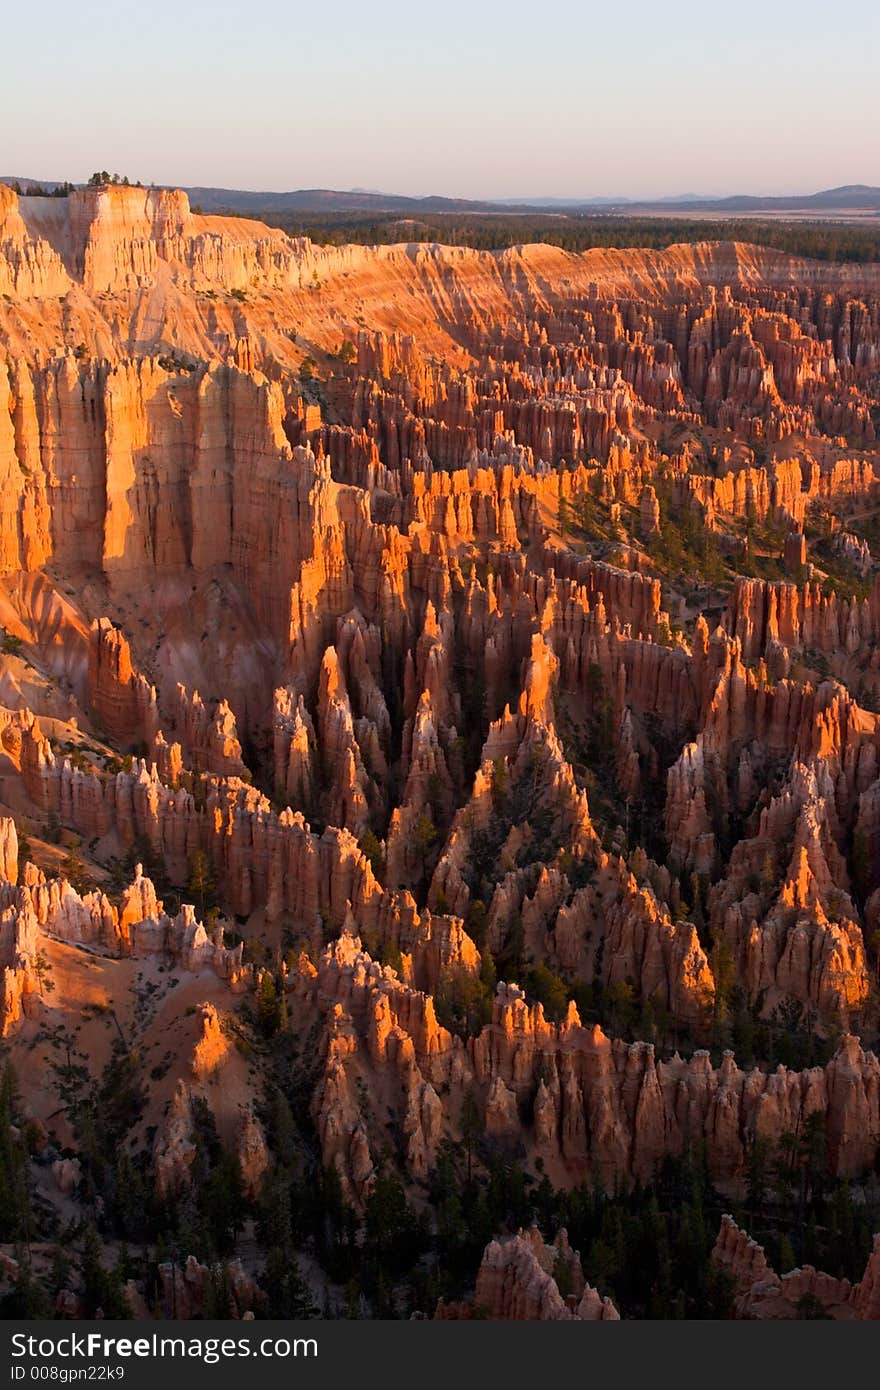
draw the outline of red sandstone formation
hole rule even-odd
[[[228,1296],[228,1305],[223,1315],[231,1319],[248,1319],[265,1306],[265,1295],[251,1275],[245,1270],[240,1260],[232,1260],[213,1270],[189,1255],[181,1264],[165,1262],[159,1266],[161,1288],[159,1305],[154,1316],[179,1320],[203,1319],[209,1309],[209,1294],[212,1275],[217,1279],[218,1274]],[[133,1281],[129,1281],[125,1291],[132,1317],[143,1318],[151,1315],[142,1295]]]
[[[181,192],[114,187],[22,200],[0,186],[0,863],[1,1030],[13,1051],[76,1005],[74,958],[187,978],[168,1017],[183,1064],[150,1087],[155,1182],[167,1195],[191,1190],[199,1102],[208,1103],[252,1201],[273,1169],[272,1137],[233,1038],[257,991],[278,991],[299,1041],[313,1036],[318,1078],[308,1102],[324,1160],[360,1212],[390,1152],[411,1192],[422,1193],[445,1141],[461,1138],[463,1095],[473,1093],[488,1142],[521,1150],[557,1184],[647,1182],[664,1159],[703,1144],[714,1181],[738,1192],[755,1135],[776,1143],[815,1111],[824,1115],[828,1172],[846,1177],[876,1165],[880,1133],[876,979],[880,897],[880,581],[863,524],[877,510],[876,442],[880,283],[876,267],[820,265],[730,242],[578,255],[531,245],[493,254],[440,246],[320,247],[244,220],[195,216]],[[564,1255],[579,1303],[561,1295],[544,1243],[533,1232],[488,1247],[476,1290],[493,1316],[614,1317]],[[766,1020],[791,1009],[820,1037],[843,1034],[828,1065],[791,1071],[764,1058],[748,1070],[702,1046],[725,1041],[732,1001]],[[594,1001],[632,997],[631,1042],[534,995],[549,986]],[[741,1296],[750,1315],[826,1285],[759,1270]],[[205,1309],[206,1267],[162,1274],[164,1293],[193,1316]],[[263,1305],[245,1269],[228,1275],[235,1316]],[[667,1020],[681,1050],[643,1040],[652,1017]],[[868,1307],[872,1274],[832,1304]],[[96,887],[73,886],[82,854]],[[301,368],[307,347],[318,363],[316,387]],[[63,987],[46,992],[48,951]]]
[[[849,1036],[829,1065],[806,1072],[739,1070],[730,1052],[715,1070],[706,1051],[658,1062],[652,1045],[611,1040],[597,1027],[583,1027],[573,1005],[561,1025],[549,1024],[540,1005],[529,1007],[516,986],[499,985],[491,1023],[466,1044],[438,1024],[431,998],[402,984],[393,972],[372,962],[355,939],[343,937],[325,952],[317,969],[303,957],[291,981],[295,997],[324,1018],[325,1076],[313,1102],[326,1162],[333,1163],[353,1200],[364,1200],[374,1176],[373,1154],[384,1133],[359,1106],[357,1077],[370,1077],[370,1091],[383,1097],[409,1136],[409,1163],[419,1173],[444,1134],[457,1134],[457,1097],[472,1084],[483,1098],[485,1129],[497,1138],[524,1136],[557,1180],[567,1184],[594,1176],[609,1185],[635,1176],[647,1181],[665,1156],[681,1154],[689,1144],[705,1143],[709,1166],[719,1183],[737,1185],[745,1176],[748,1146],[753,1135],[775,1142],[815,1109],[825,1116],[830,1170],[845,1175],[873,1165],[880,1151],[880,1062]]]
[[[223,1034],[219,1017],[213,1005],[202,1005],[201,1016],[201,1034],[193,1055],[192,1066],[193,1075],[198,1078],[208,1076],[221,1066],[230,1046],[229,1040]]]
[[[537,1228],[533,1227],[509,1239],[492,1241],[486,1248],[479,1270],[472,1304],[447,1305],[440,1301],[434,1315],[438,1319],[461,1319],[476,1316],[507,1320],[595,1320],[618,1321],[620,1316],[611,1299],[603,1297],[585,1281],[579,1257],[569,1246],[566,1231],[560,1231],[552,1245],[545,1245]],[[568,1290],[564,1298],[560,1291],[559,1282]]]
[[[818,1304],[824,1316],[839,1320],[880,1320],[880,1236],[874,1237],[874,1247],[861,1280],[855,1284],[846,1279],[835,1278],[808,1265],[780,1276],[768,1266],[763,1248],[738,1227],[730,1216],[724,1216],[713,1252],[713,1261],[733,1279],[736,1298],[736,1316],[744,1319],[773,1320],[799,1317],[799,1306],[805,1299]]]
[[[105,618],[92,623],[89,634],[88,682],[87,696],[88,704],[100,726],[115,740],[123,744],[139,739],[149,741],[157,732],[158,714],[155,689],[132,667],[129,645],[121,631]]]

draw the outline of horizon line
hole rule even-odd
[[[653,195],[609,194],[575,194],[471,195],[440,193],[404,193],[381,189],[316,185],[281,188],[250,188],[234,183],[192,183],[170,180],[139,180],[129,179],[129,186],[183,191],[198,190],[244,194],[251,196],[281,197],[312,193],[403,199],[414,202],[437,200],[463,203],[547,207],[553,204],[561,206],[594,206],[623,203],[649,205],[660,203],[721,202],[736,199],[802,198],[807,199],[847,189],[862,191],[880,191],[880,184],[847,183],[816,188],[811,192],[781,192],[667,193]],[[88,188],[88,181],[15,174],[2,174],[0,181],[6,184],[18,183],[22,188],[37,186],[60,186],[70,182],[76,190]]]

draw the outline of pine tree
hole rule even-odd
[[[257,999],[256,1003],[258,1027],[265,1037],[272,1038],[278,1031],[280,1026],[281,1012],[278,990],[272,972],[264,969],[260,975],[257,991]]]
[[[296,1257],[289,1253],[289,1245],[275,1246],[270,1249],[260,1283],[267,1293],[269,1304],[268,1313],[270,1317],[284,1319],[309,1319],[318,1317],[318,1310],[312,1300],[310,1290],[301,1273]]]
[[[476,1093],[473,1087],[469,1087],[465,1092],[462,1102],[460,1122],[463,1141],[467,1158],[467,1178],[469,1184],[472,1180],[472,1163],[474,1148],[483,1132],[483,1122]]]
[[[198,849],[192,857],[188,887],[190,893],[194,895],[197,899],[201,915],[204,916],[210,899],[213,894],[214,884],[209,861],[204,851]]]

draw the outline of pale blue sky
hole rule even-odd
[[[7,0],[3,21],[4,72],[0,90],[0,173],[83,180],[98,166],[150,181],[278,190],[314,186],[467,196],[653,196],[678,193],[803,192],[850,182],[880,183],[880,5],[874,0],[727,0],[583,1],[401,0],[292,0],[136,0]]]

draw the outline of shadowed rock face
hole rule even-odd
[[[0,946],[2,1034],[23,1049],[43,1023],[72,1017],[87,951],[125,973],[143,961],[173,966],[183,1062],[153,1077],[150,1152],[161,1192],[190,1190],[203,1100],[240,1165],[244,1195],[255,1201],[275,1158],[255,1101],[266,1078],[245,1071],[247,1009],[279,1010],[314,1060],[306,1102],[323,1162],[362,1212],[389,1150],[410,1191],[422,1193],[444,1147],[476,1122],[494,1146],[538,1161],[554,1185],[647,1183],[666,1159],[701,1147],[717,1183],[741,1191],[755,1139],[775,1144],[820,1113],[827,1172],[847,1178],[875,1165],[880,1147],[880,1066],[874,1052],[880,887],[880,581],[874,570],[880,305],[877,267],[817,265],[739,243],[575,255],[538,245],[493,254],[439,246],[321,248],[245,220],[194,216],[183,194],[120,187],[22,201],[0,186],[0,701]],[[496,1317],[615,1317],[613,1306],[583,1286],[576,1306],[561,1295],[533,1232],[488,1245],[475,1296]],[[204,1308],[205,1267],[165,1272],[165,1292]],[[797,1026],[814,1047],[815,1065],[779,1065],[778,1030]],[[730,1049],[734,1015],[771,1041],[738,1063]],[[64,856],[73,834],[96,884],[87,886]],[[53,997],[44,957],[76,960]],[[265,1297],[239,1270],[238,1312]]]
[[[493,1241],[487,1246],[478,1272],[473,1304],[446,1304],[441,1299],[435,1312],[436,1319],[487,1317],[494,1320],[562,1320],[617,1321],[620,1315],[610,1299],[602,1297],[585,1281],[579,1255],[569,1247],[566,1230],[561,1230],[551,1245],[545,1244],[537,1228],[533,1227],[504,1241]],[[564,1298],[553,1274],[560,1277],[568,1292]]]

